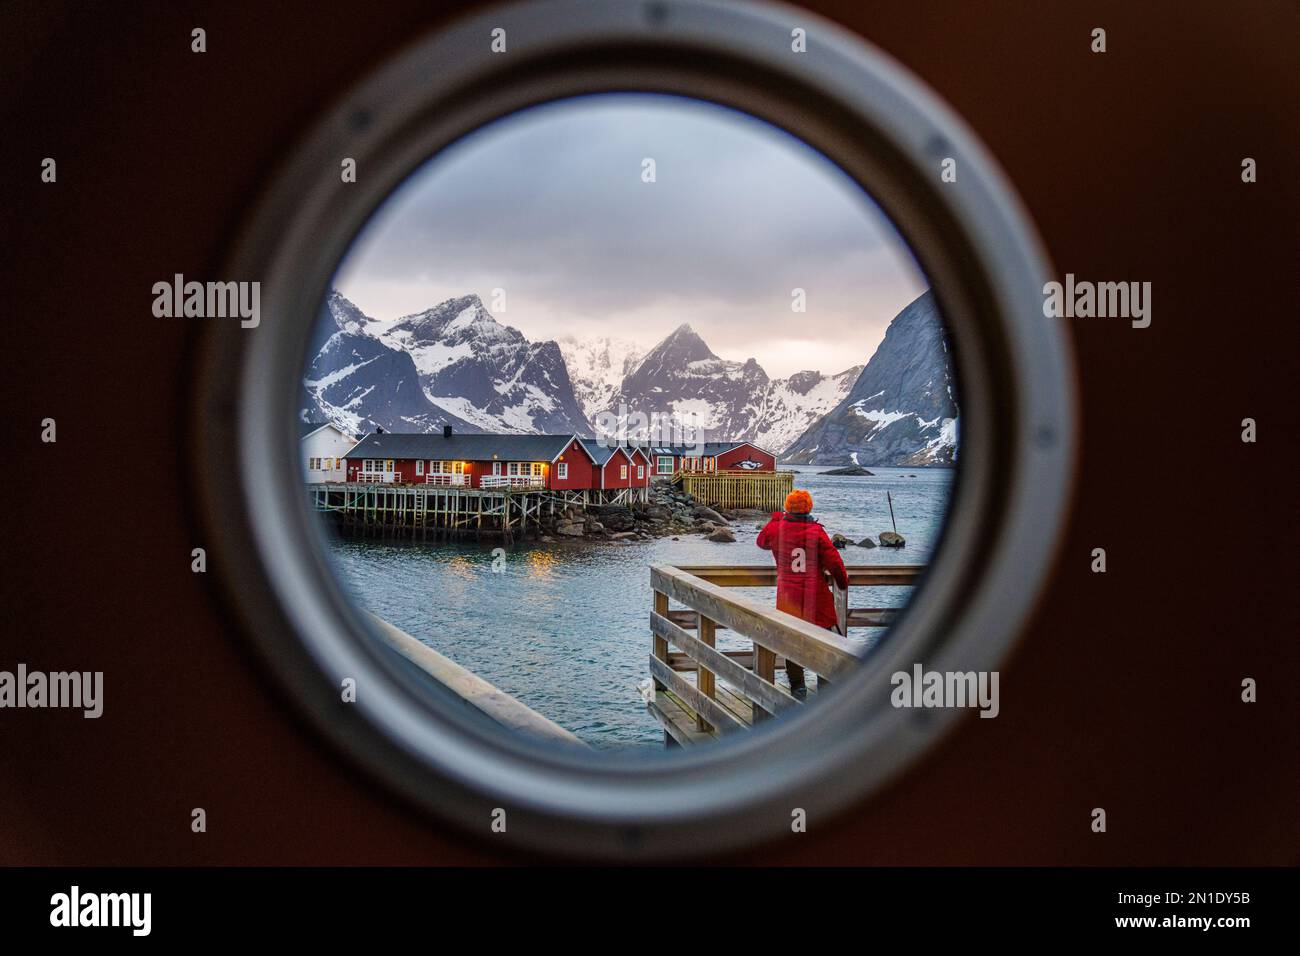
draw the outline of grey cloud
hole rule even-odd
[[[843,340],[852,348],[876,342],[890,318],[926,284],[882,214],[845,175],[801,142],[751,117],[696,101],[620,94],[554,104],[511,117],[477,132],[428,163],[391,198],[359,239],[340,274],[339,286],[365,310],[384,319],[430,306],[437,300],[417,301],[425,285],[431,295],[506,288],[511,296],[508,320],[532,339],[563,336],[569,323],[592,325],[609,316],[636,312],[639,329],[604,329],[609,334],[656,338],[681,321],[690,321],[718,352],[751,344],[751,354],[793,334]],[[790,314],[790,289],[808,290],[809,316]],[[657,183],[641,182],[641,161],[648,156],[656,161]],[[467,288],[469,279],[490,285]]]

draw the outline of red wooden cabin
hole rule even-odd
[[[670,477],[678,471],[708,472],[733,470],[774,472],[777,464],[775,455],[747,441],[737,442],[704,442],[687,445],[652,445],[644,447],[644,451],[654,466],[653,473],[655,477]]]
[[[350,482],[404,484],[429,484],[480,489],[507,487],[558,490],[589,490],[601,487],[596,458],[577,435],[529,435],[459,434],[446,427],[442,433],[418,434],[378,432],[366,436],[346,454],[346,480]]]
[[[639,448],[620,445],[607,445],[595,439],[584,439],[584,444],[596,460],[599,471],[599,482],[597,487],[604,490],[648,488],[651,478],[649,460]]]

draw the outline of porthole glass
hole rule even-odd
[[[958,464],[958,389],[938,300],[903,238],[862,188],[816,150],[761,120],[699,100],[648,94],[603,94],[536,106],[478,129],[422,165],[385,200],[347,251],[321,308],[306,356],[297,418],[307,495],[328,533],[330,557],[346,594],[380,621],[387,641],[471,704],[491,688],[494,720],[535,740],[642,754],[711,744],[800,712],[872,654],[918,588],[942,530]]]

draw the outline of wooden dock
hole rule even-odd
[[[782,509],[786,497],[793,488],[794,472],[782,471],[735,471],[680,471],[672,478],[699,503],[716,508],[745,508],[775,511]]]
[[[776,587],[776,569],[771,566],[674,567],[654,564],[651,569],[654,607],[650,615],[652,639],[649,665],[655,691],[646,706],[664,728],[666,745],[685,746],[751,728],[754,724],[804,705],[790,694],[784,671],[787,658],[805,667],[810,695],[855,671],[861,661],[857,648],[843,636],[849,627],[888,627],[898,611],[892,608],[851,608],[848,595],[853,587],[911,587],[925,568],[919,565],[849,566],[849,588],[835,594],[840,633],[826,630],[746,596],[726,593],[729,587]],[[725,651],[716,649],[716,633],[725,628],[750,641],[749,649]]]
[[[590,502],[587,491],[554,491],[539,487],[515,486],[475,489],[434,484],[410,485],[367,483],[321,483],[306,485],[312,507],[321,514],[332,516],[343,533],[401,537],[500,537],[507,540],[539,531],[541,518],[571,505],[584,507]]]

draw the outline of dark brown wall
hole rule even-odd
[[[1059,567],[1034,626],[1002,673],[1003,713],[997,721],[970,720],[929,759],[834,826],[742,858],[777,862],[1171,864],[1297,862],[1297,738],[1296,470],[1296,294],[1300,73],[1295,68],[1300,17],[1293,2],[882,2],[812,4],[882,46],[926,79],[968,119],[1017,184],[1061,274],[1153,281],[1154,324],[1141,332],[1115,321],[1072,321],[1083,392],[1084,431],[1077,503]],[[160,277],[209,275],[263,179],[307,121],[354,78],[457,6],[424,0],[344,5],[334,14],[315,3],[77,4],[20,1],[0,13],[0,157],[5,413],[14,465],[6,488],[2,667],[106,671],[107,712],[98,722],[67,712],[0,711],[0,863],[413,863],[491,861],[492,855],[392,800],[336,759],[275,695],[220,607],[213,581],[191,573],[180,420],[192,362],[191,324],[152,318],[148,290]],[[1089,574],[1088,553],[1100,545],[1110,555],[1107,575]],[[1259,704],[1238,702],[1241,677],[1259,679]],[[189,833],[190,807],[208,808],[209,833]],[[42,157],[58,158],[58,186],[38,182]],[[1106,806],[1110,832],[1090,834],[1087,812]],[[190,28],[208,29],[209,54],[189,53]],[[1108,29],[1110,53],[1089,53],[1091,27]],[[1238,440],[1243,416],[1259,418],[1259,443]],[[1258,159],[1259,183],[1240,183],[1241,157]],[[58,444],[39,443],[39,421],[57,418]]]

